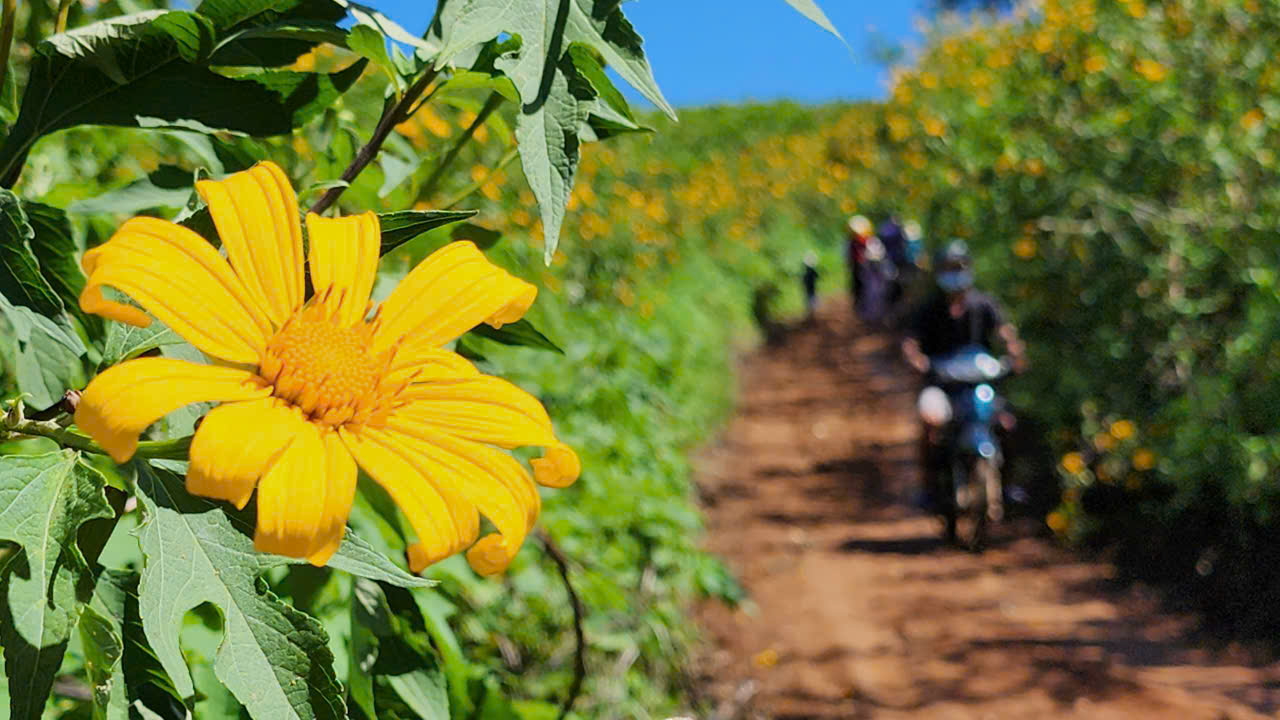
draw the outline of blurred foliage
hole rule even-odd
[[[1047,518],[1054,531],[1073,541],[1120,542],[1125,568],[1199,589],[1216,616],[1250,627],[1275,625],[1264,601],[1280,593],[1280,561],[1274,542],[1280,498],[1280,393],[1276,230],[1280,209],[1276,140],[1280,127],[1280,71],[1273,50],[1280,37],[1280,3],[1259,0],[1046,0],[996,22],[979,15],[971,25],[955,19],[941,21],[913,67],[896,72],[890,101],[844,116],[838,156],[854,167],[852,189],[857,205],[886,204],[919,217],[932,238],[966,237],[975,250],[978,280],[1006,301],[1028,340],[1033,371],[1013,386],[1021,411],[1047,429],[1064,485],[1061,506]]]

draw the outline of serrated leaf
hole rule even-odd
[[[459,211],[435,210],[420,211],[416,210],[408,210],[378,214],[381,230],[381,241],[380,254],[384,254],[432,229],[468,219],[476,214],[475,210]]]
[[[41,135],[81,124],[136,126],[139,116],[174,122],[192,120],[214,129],[238,131],[258,136],[284,134],[330,103],[359,77],[362,63],[332,75],[307,73],[271,72],[233,78],[213,72],[209,67],[184,60],[191,52],[200,52],[189,37],[172,34],[173,22],[152,23],[165,13],[147,12],[100,21],[50,39],[37,47],[19,117],[0,151],[0,181],[10,186],[16,179],[28,150]]]
[[[530,347],[552,351],[564,355],[563,350],[538,330],[526,319],[522,319],[516,322],[504,324],[501,328],[495,328],[487,324],[478,325],[470,331],[476,335],[507,345]]]
[[[65,314],[59,312],[53,319],[37,314],[28,308],[11,305],[0,293],[0,366],[14,377],[20,392],[29,395],[29,405],[42,409],[50,407],[61,400],[66,390],[82,388],[86,382],[82,359],[86,349]]]
[[[503,32],[521,36],[522,42],[516,62],[507,73],[515,83],[525,103],[534,103],[544,83],[546,65],[557,64],[570,43],[583,42],[599,51],[605,62],[633,87],[674,120],[676,115],[658,87],[643,51],[643,40],[626,19],[615,0],[535,0],[516,4],[508,0],[462,0],[453,11],[449,24],[442,28],[443,46],[435,66],[442,67],[456,52],[497,37]]]
[[[139,609],[146,637],[181,695],[190,697],[195,691],[177,640],[184,613],[206,602],[218,607],[224,619],[224,639],[215,656],[214,668],[218,678],[255,717],[288,719],[343,718],[345,713],[324,631],[318,621],[286,605],[259,584],[258,574],[280,560],[254,552],[252,540],[232,527],[230,520],[219,508],[186,495],[180,479],[170,473],[139,462],[136,490],[146,517],[138,533],[145,561],[139,587]]]
[[[554,254],[580,157],[580,128],[587,120],[594,93],[589,84],[578,74],[571,61],[567,57],[558,64],[558,71],[553,74],[548,95],[534,107],[527,105],[518,117],[515,134],[525,177],[538,202],[543,227],[545,261],[549,265]]]
[[[18,197],[9,190],[0,190],[0,292],[15,305],[29,308],[45,316],[55,316],[63,310],[63,303],[40,271],[39,263],[30,245],[35,233]]]
[[[194,688],[176,639],[185,612],[207,601],[219,607],[223,615],[225,637],[214,659],[214,669],[219,679],[255,716],[277,718],[319,718],[340,716],[340,696],[324,631],[318,622],[258,589],[258,575],[269,568],[306,561],[256,552],[253,547],[251,519],[243,513],[227,512],[218,504],[186,494],[182,479],[168,471],[138,462],[138,494],[146,518],[138,533],[145,560],[140,589],[140,612],[146,635],[159,661],[182,696],[190,696]],[[410,575],[349,531],[328,566],[362,577],[405,587],[428,587],[435,581]],[[162,588],[183,588],[179,594]]]
[[[453,55],[506,32],[519,39],[519,47],[497,58],[494,65],[512,79],[524,104],[515,132],[524,173],[537,200],[544,231],[544,251],[548,265],[554,253],[579,159],[580,130],[590,116],[597,92],[570,59],[569,47],[579,42],[595,50],[619,75],[672,118],[676,115],[659,90],[643,52],[643,41],[623,15],[616,0],[539,0],[517,4],[504,0],[462,0],[438,16],[443,47],[435,65],[441,68]]]
[[[4,647],[11,716],[15,720],[39,717],[79,612],[76,584],[89,571],[76,543],[76,534],[82,524],[94,518],[111,517],[113,512],[104,495],[105,480],[98,472],[79,461],[77,452],[65,450],[44,455],[0,457],[0,541],[14,542],[22,549],[6,565],[0,601],[0,642]]]

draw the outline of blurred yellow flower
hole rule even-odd
[[[1083,65],[1086,72],[1090,74],[1100,72],[1106,68],[1106,60],[1101,54],[1091,54],[1085,61]]]
[[[1086,466],[1081,454],[1077,452],[1068,452],[1061,459],[1061,466],[1068,474],[1078,474],[1084,471]]]
[[[942,137],[945,133],[946,127],[942,120],[935,117],[929,116],[923,122],[923,126],[927,134],[934,137]]]
[[[1046,523],[1050,529],[1059,534],[1065,532],[1069,525],[1067,518],[1062,512],[1056,511],[1052,511],[1046,517]]]
[[[1109,431],[1110,435],[1116,439],[1122,441],[1132,436],[1135,431],[1135,426],[1130,420],[1121,419],[1111,424]]]
[[[1265,118],[1264,114],[1260,108],[1256,108],[1243,115],[1240,121],[1241,125],[1247,132],[1261,126]]]
[[[1136,470],[1145,471],[1153,469],[1156,463],[1156,456],[1152,451],[1146,448],[1140,448],[1134,452],[1132,459],[1133,466]]]
[[[1096,433],[1093,439],[1093,444],[1101,452],[1109,451],[1115,447],[1116,439],[1109,433]]]
[[[1034,238],[1028,237],[1022,237],[1014,243],[1013,250],[1014,254],[1021,259],[1026,260],[1034,258],[1037,252],[1037,244]]]
[[[205,365],[157,356],[129,360],[100,373],[85,390],[74,421],[122,464],[134,455],[142,430],[172,411],[197,401],[223,403],[206,414],[191,444],[186,482],[189,492],[244,507],[257,488],[256,548],[325,565],[341,543],[360,467],[391,495],[419,536],[407,555],[414,571],[469,547],[468,560],[479,573],[498,573],[511,561],[540,512],[536,483],[560,488],[574,482],[580,470],[576,454],[556,438],[544,409],[535,398],[504,380],[480,374],[469,362],[442,346],[483,321],[495,327],[518,320],[535,300],[536,288],[493,265],[469,241],[448,244],[415,267],[370,318],[369,295],[377,273],[381,230],[376,213],[336,218],[306,215],[309,254],[305,262],[302,226],[295,193],[280,167],[267,161],[220,181],[198,181],[197,189],[209,208],[227,257],[191,230],[163,220],[141,216],[127,221],[108,242],[85,253],[83,263],[88,279],[79,301],[83,310],[143,328],[155,317],[221,365]],[[530,445],[546,447],[546,456],[531,461],[533,475],[502,449]],[[104,285],[126,293],[143,308],[107,299]],[[477,541],[482,512],[499,531]],[[315,293],[305,297],[307,270]]]
[[[1137,72],[1150,82],[1157,83],[1162,81],[1168,76],[1168,68],[1164,65],[1157,61],[1149,59],[1141,59],[1135,62],[1134,69]]]

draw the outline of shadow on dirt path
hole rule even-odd
[[[914,378],[898,360],[893,337],[859,329],[843,300],[825,303],[815,323],[791,330],[781,344],[761,350],[743,361],[739,410],[719,444],[701,455],[699,483],[709,524],[709,549],[725,558],[747,588],[752,602],[737,611],[709,604],[698,611],[711,645],[699,667],[700,685],[716,718],[897,718],[930,719],[1157,718],[1220,720],[1271,717],[1280,707],[1280,666],[1251,666],[1243,653],[1198,648],[1192,619],[1163,613],[1151,593],[1115,587],[1111,566],[1080,560],[1035,536],[1033,527],[1000,527],[988,552],[977,556],[943,546],[937,522],[910,507],[915,480]]]

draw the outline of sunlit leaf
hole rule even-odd
[[[21,548],[4,566],[0,604],[0,643],[4,648],[11,717],[15,720],[39,717],[81,607],[75,586],[89,569],[74,539],[81,525],[90,519],[113,516],[104,493],[105,481],[101,474],[79,461],[77,452],[65,450],[44,455],[30,456],[0,456],[0,541],[14,542]]]

